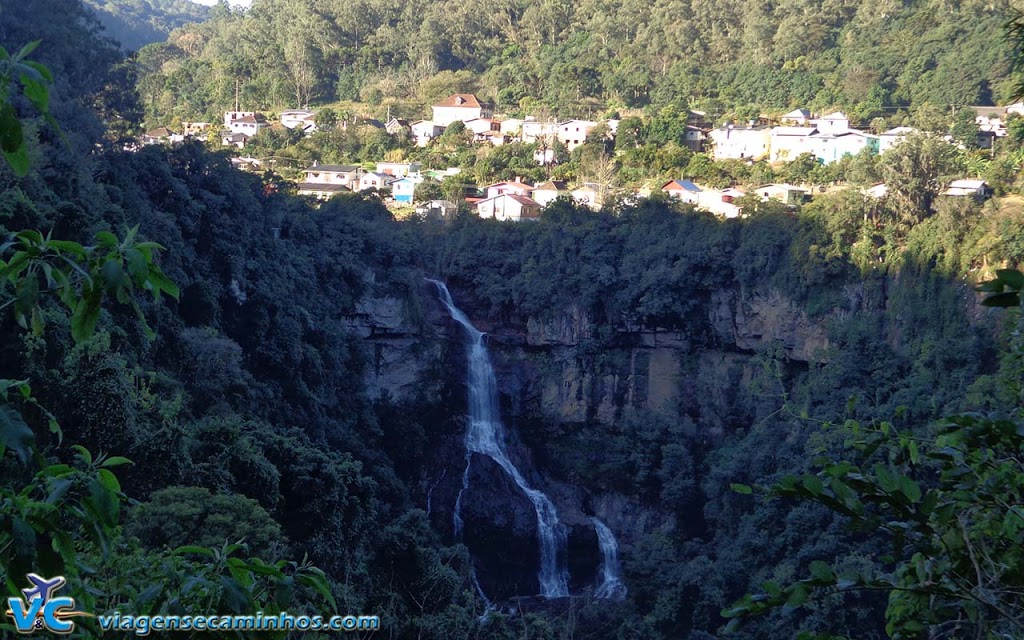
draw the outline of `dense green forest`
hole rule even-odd
[[[94,612],[332,611],[381,615],[384,638],[703,640],[795,637],[799,631],[837,637],[961,637],[1007,629],[982,598],[982,616],[929,618],[916,601],[895,608],[882,586],[797,598],[727,634],[723,609],[767,583],[787,585],[826,562],[837,571],[883,569],[925,547],[893,551],[886,533],[849,530],[847,517],[826,502],[754,499],[747,485],[770,485],[788,474],[813,474],[822,461],[849,457],[850,423],[927,440],[932,420],[961,411],[1000,411],[1011,419],[1021,403],[1019,338],[1012,313],[986,310],[970,286],[993,268],[1024,262],[1024,213],[1016,198],[985,205],[932,198],[926,174],[937,148],[925,138],[910,142],[900,162],[880,167],[903,198],[886,205],[866,203],[856,192],[820,197],[796,213],[767,204],[748,219],[726,221],[656,198],[593,213],[559,201],[535,224],[505,224],[474,218],[397,221],[374,195],[342,195],[317,208],[289,194],[287,183],[232,170],[228,157],[193,143],[125,152],[122,142],[143,120],[132,71],[84,7],[73,0],[39,0],[3,5],[0,45],[12,53],[41,38],[32,56],[54,73],[48,108],[58,128],[37,115],[39,93],[4,91],[4,114],[24,124],[29,171],[0,167],[0,274],[0,374],[6,385],[0,398],[0,570],[12,595],[30,570],[66,574],[70,592]],[[572,78],[595,77],[594,96],[627,101],[676,100],[664,77],[718,82],[739,70],[737,54],[816,87],[807,99],[834,100],[832,84],[858,64],[874,66],[896,100],[961,100],[947,91],[1006,81],[996,47],[1001,17],[990,5],[837,5],[774,8],[790,27],[747,32],[764,17],[712,7],[499,7],[429,3],[379,23],[382,7],[350,4],[340,16],[326,2],[315,26],[289,20],[306,14],[257,0],[249,17],[222,15],[147,52],[167,52],[174,100],[206,100],[197,109],[217,109],[242,77],[250,100],[290,101],[290,52],[266,58],[269,37],[302,44],[301,56],[338,55],[361,88],[380,86],[375,74],[470,68],[482,80],[539,61],[634,60],[653,74],[616,86],[612,69],[565,71]],[[424,277],[442,277],[475,321],[493,328],[501,362],[520,357],[550,364],[539,345],[517,348],[514,336],[577,307],[593,322],[593,333],[572,346],[580,369],[610,376],[643,340],[680,340],[686,392],[668,407],[625,406],[613,418],[554,419],[530,393],[504,396],[510,422],[541,476],[674,526],[639,528],[622,547],[627,599],[503,607],[487,616],[472,583],[470,553],[428,508],[431,482],[461,437],[466,400],[462,344],[453,328],[433,318]],[[16,280],[11,267],[23,246],[71,250],[46,238],[101,247],[141,274],[133,227],[160,272],[146,268],[165,296],[120,294],[128,278],[98,266],[107,301],[87,332],[75,299],[54,295],[47,269]],[[419,341],[442,344],[428,385],[402,399],[369,390],[381,360],[353,322],[380,296],[402,300]],[[755,293],[792,304],[829,338],[815,357],[797,356],[784,339],[739,345],[713,311],[728,299],[753,305]],[[979,545],[996,530],[1020,549],[1021,527],[1010,517],[963,526]],[[909,33],[935,33],[899,62],[877,58],[876,43],[910,48]],[[344,80],[317,70],[312,90],[327,98]],[[798,63],[811,32],[834,53]],[[249,34],[229,67],[221,57],[236,28]],[[558,84],[530,71],[519,76],[527,92]],[[698,53],[710,68],[687,76],[685,60]],[[885,629],[888,617],[911,616],[903,635]],[[901,69],[912,60],[933,65],[934,75]],[[986,475],[993,487],[1013,486],[1013,475]],[[684,46],[650,46],[670,33]],[[419,38],[402,38],[400,25],[414,23]],[[479,25],[461,40],[449,31]],[[744,86],[736,77],[714,95]],[[87,301],[90,281],[74,280]],[[804,98],[787,91],[778,104]],[[39,318],[25,301],[39,299]]]
[[[166,43],[154,44],[141,52],[144,103],[156,120],[211,116],[234,104],[236,88],[247,108],[276,110],[338,100],[392,105],[392,113],[417,118],[428,114],[423,108],[458,90],[473,91],[495,103],[500,112],[583,116],[625,107],[661,106],[700,107],[715,115],[731,112],[743,117],[800,106],[818,109],[842,106],[859,122],[891,114],[895,107],[1002,104],[1011,96],[1007,62],[1010,50],[1002,35],[1013,4],[1005,0],[992,2],[931,0],[806,2],[793,0],[754,4],[730,1],[674,0],[656,3],[546,0],[483,2],[283,0],[255,0],[248,11],[216,11],[209,21],[174,32]]]
[[[190,23],[203,22],[209,15],[209,9],[190,0],[85,0],[85,4],[95,10],[106,31],[105,35],[116,40],[125,51],[135,51],[148,44],[165,41],[171,31]]]

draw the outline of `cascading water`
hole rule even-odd
[[[507,455],[504,444],[504,432],[500,417],[495,376],[483,338],[484,334],[475,328],[464,313],[456,307],[446,285],[440,281],[428,279],[437,289],[452,318],[464,327],[470,339],[469,358],[469,425],[465,436],[466,462],[462,485],[456,501],[453,524],[457,536],[461,536],[463,528],[461,513],[462,498],[470,483],[470,465],[474,453],[487,456],[501,467],[530,500],[537,514],[540,555],[539,580],[542,596],[549,598],[568,596],[568,574],[561,552],[566,546],[566,528],[560,524],[555,506],[543,492],[530,487]]]
[[[626,594],[626,588],[621,579],[621,570],[619,564],[617,542],[611,530],[602,522],[596,518],[591,518],[598,536],[599,545],[603,556],[602,573],[602,579],[594,593],[597,598],[614,599],[623,599]]]

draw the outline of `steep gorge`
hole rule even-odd
[[[793,378],[825,364],[836,351],[829,330],[858,317],[885,317],[890,342],[899,343],[902,322],[884,282],[848,284],[837,298],[844,304],[813,316],[799,303],[772,286],[736,287],[713,292],[703,306],[706,315],[688,327],[669,329],[621,324],[612,328],[599,322],[586,310],[571,302],[545,316],[498,320],[465,289],[453,288],[453,298],[487,337],[508,433],[509,454],[531,483],[549,494],[569,532],[568,547],[571,593],[591,592],[601,569],[602,557],[592,519],[603,521],[618,539],[626,562],[642,539],[652,534],[691,538],[712,538],[699,478],[718,444],[778,410]],[[408,297],[385,294],[363,298],[347,321],[362,339],[370,360],[365,385],[378,401],[414,406],[442,403],[452,423],[428,436],[433,463],[424,469],[419,482],[419,500],[437,530],[453,541],[452,517],[463,480],[464,460],[460,443],[466,379],[464,338],[430,285],[412,286]],[[483,459],[470,469],[472,491],[462,505],[467,530],[475,534],[465,542],[478,561],[481,585],[498,600],[541,592],[537,585],[537,521],[533,505],[496,463]],[[598,433],[619,429],[631,420],[665,423],[681,440],[695,477],[687,494],[673,505],[649,498],[639,489],[601,471],[624,463],[594,441]]]

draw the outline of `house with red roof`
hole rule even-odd
[[[533,186],[523,183],[519,177],[516,180],[497,183],[486,187],[487,198],[492,198],[504,194],[511,194],[530,197],[535,188]]]
[[[466,122],[483,118],[491,118],[494,114],[490,107],[481,103],[474,94],[454,94],[432,107],[433,113],[432,122],[437,126],[445,127],[454,122],[459,121]]]

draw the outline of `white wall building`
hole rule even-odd
[[[728,125],[724,127],[712,130],[709,135],[713,143],[713,148],[712,152],[715,160],[732,159],[757,159],[767,156],[769,152],[770,136],[770,128],[763,126],[737,127],[732,125]]]

